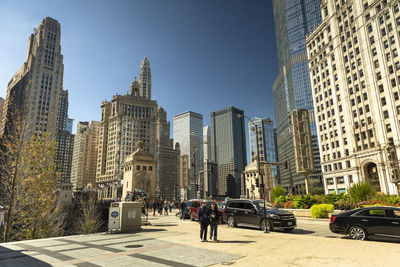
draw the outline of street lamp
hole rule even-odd
[[[261,182],[260,186],[262,187],[262,196],[261,195],[260,193],[260,198],[262,197],[264,206],[263,214],[265,227],[265,233],[268,233],[267,226],[266,212],[265,193],[265,188],[263,176],[261,172],[260,171],[260,165],[259,146],[259,137],[258,126],[257,124],[253,122],[253,120],[243,114],[239,113],[236,115],[240,118],[247,118],[253,125],[256,133],[256,137],[257,155],[256,159],[257,161],[257,169],[260,179],[261,177]]]

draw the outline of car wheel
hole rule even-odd
[[[284,231],[289,232],[290,232],[295,229],[293,228],[285,228]]]
[[[229,216],[227,219],[228,228],[229,227],[236,227],[236,223],[234,218],[233,216]]]
[[[349,234],[352,239],[357,240],[365,240],[367,237],[367,233],[364,228],[357,226],[352,226],[349,230]]]
[[[262,219],[260,226],[261,226],[261,230],[264,231],[268,231],[268,232],[273,230],[273,229],[272,225],[270,221],[265,219]]]
[[[190,213],[190,217],[191,221],[194,221],[195,219],[192,213]]]

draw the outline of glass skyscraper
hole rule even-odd
[[[304,176],[296,173],[295,165],[294,150],[290,120],[290,112],[295,109],[308,109],[310,116],[310,124],[312,136],[315,171],[310,177],[321,179],[322,175],[321,170],[317,134],[314,115],[312,95],[305,42],[306,35],[311,32],[314,27],[318,26],[321,21],[321,13],[320,8],[321,0],[273,0],[273,7],[279,66],[279,74],[273,86],[278,154],[280,162],[288,161],[289,168],[280,167],[280,177],[282,186],[288,188],[293,185],[297,191],[304,182]]]
[[[272,120],[268,118],[261,119],[256,117],[252,119],[253,122],[248,121],[249,133],[249,140],[250,152],[251,160],[253,161],[257,154],[257,138],[253,123],[257,124],[258,133],[258,142],[260,157],[260,162],[266,161],[271,162],[277,162],[276,153],[276,147],[274,129]],[[272,179],[276,184],[279,177],[277,177],[278,173],[277,166],[271,166]]]
[[[174,141],[180,144],[181,155],[188,155],[189,181],[188,180],[187,196],[189,199],[198,197],[196,193],[196,184],[201,183],[198,179],[200,178],[199,174],[203,169],[204,164],[203,161],[203,119],[202,115],[191,111],[188,111],[181,114],[174,116],[173,123],[173,131]]]
[[[244,111],[231,106],[230,107],[211,113],[211,160],[218,163],[218,174],[217,185],[218,195],[222,196],[239,197],[241,192],[241,176],[247,164],[244,116]],[[241,117],[237,117],[239,113]]]

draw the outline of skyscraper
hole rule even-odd
[[[211,137],[210,126],[206,125],[208,126],[203,127],[203,148],[204,158],[204,162],[211,161]]]
[[[241,187],[241,176],[247,164],[246,149],[246,145],[244,119],[242,115],[244,115],[244,111],[231,106],[229,107],[215,112],[211,112],[211,158],[213,162],[217,162],[218,166],[218,178],[217,183],[218,194],[221,196],[240,197]]]
[[[164,199],[176,199],[179,194],[179,189],[178,187],[179,181],[180,149],[179,143],[176,143],[175,150],[173,146],[173,142],[170,138],[170,123],[167,119],[167,113],[161,106],[157,113],[156,135],[157,145],[156,149],[157,173],[157,178],[158,196]]]
[[[187,198],[196,198],[197,196],[198,187],[202,184],[199,173],[203,170],[203,119],[202,115],[191,111],[188,111],[174,116],[174,125],[173,130],[174,141],[180,144],[181,155],[188,155],[188,167],[189,171],[188,176]]]
[[[263,119],[259,118],[252,118],[253,122],[257,125],[258,133],[258,142],[260,157],[260,162],[266,161],[271,162],[276,162],[276,148],[274,132],[273,123],[272,119],[266,118]],[[255,130],[253,124],[249,121],[248,125],[249,129],[249,140],[250,152],[251,160],[253,161],[257,154],[257,138]],[[272,179],[276,183],[278,178],[277,176],[278,172],[277,170],[277,166],[271,166]]]
[[[7,133],[12,130],[16,110],[22,119],[28,122],[32,133],[38,135],[47,132],[55,136],[62,123],[60,121],[60,102],[65,91],[63,89],[63,57],[61,53],[60,37],[60,24],[54,19],[46,16],[30,36],[28,44],[27,54],[25,62],[13,77],[8,84],[5,104],[4,119],[4,124],[0,131],[0,136]]]
[[[350,1],[324,1],[321,6],[322,14],[322,24],[307,37],[307,45],[310,73],[318,133],[326,193],[344,193],[354,183],[368,181],[376,191],[388,194],[398,194],[399,171],[400,117],[400,35],[398,31],[400,23],[400,1],[364,1],[352,0]]]
[[[144,57],[140,67],[139,79],[140,89],[140,96],[141,96],[147,99],[151,99],[151,70],[149,61],[147,57]]]
[[[309,177],[321,179],[321,175],[319,151],[313,106],[313,103],[307,58],[307,53],[305,43],[306,34],[310,33],[312,29],[321,22],[321,15],[320,8],[321,0],[300,0],[296,1],[284,0],[273,0],[273,7],[279,67],[279,74],[273,86],[278,152],[280,162],[287,161],[290,169],[280,168],[280,177],[282,186],[289,188],[291,183],[295,186],[294,190],[297,191],[305,184],[304,176],[295,172],[294,145],[293,145],[290,121],[290,112],[295,109],[308,109],[310,114],[310,120],[315,168],[315,172]]]
[[[77,126],[77,130],[74,141],[73,155],[72,159],[71,178],[71,182],[74,189],[84,188],[90,183],[94,184],[96,180],[97,157],[98,153],[98,149],[99,131],[100,123],[96,121],[91,121],[91,123],[87,122],[79,122]]]
[[[144,151],[148,152],[156,157],[156,127],[158,106],[156,101],[151,99],[150,65],[146,57],[141,64],[141,81],[147,85],[143,85],[135,79],[130,86],[130,92],[124,95],[114,95],[110,101],[103,101],[101,105],[101,119],[100,124],[99,143],[96,182],[102,189],[99,197],[105,199],[109,198],[116,199],[120,196],[121,183],[124,170],[123,166],[126,157],[136,151],[136,146],[139,141],[144,142]],[[146,88],[146,96],[141,93],[140,88]]]

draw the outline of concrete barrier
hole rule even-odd
[[[284,210],[289,211],[293,213],[295,216],[296,217],[305,217],[312,218],[311,214],[310,209],[281,209]],[[328,213],[327,217],[325,218],[330,218],[332,214],[338,214],[342,212],[341,210],[335,210],[331,213]]]

